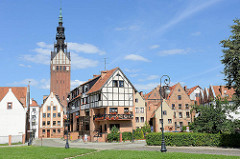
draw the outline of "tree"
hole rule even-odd
[[[190,129],[194,131],[195,132],[214,133],[224,132],[228,131],[228,129],[229,121],[227,120],[225,112],[226,112],[226,105],[227,105],[226,101],[224,101],[219,97],[218,97],[213,100],[215,104],[213,104],[206,106],[201,105],[195,107],[195,111],[200,115],[196,118],[195,118],[194,122],[190,124]]]
[[[222,57],[224,58],[221,61],[223,65],[224,63],[225,68],[224,69],[225,79],[224,79],[227,83],[227,87],[233,87],[235,90],[235,96],[236,108],[240,106],[240,20],[238,19],[234,19],[236,20],[233,20],[235,24],[231,26],[232,30],[231,31],[232,33],[227,40],[222,40],[220,43],[224,49],[222,50],[224,54]]]

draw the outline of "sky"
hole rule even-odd
[[[63,20],[63,25],[65,29],[66,42],[71,53],[72,66],[71,75],[71,88],[75,88],[85,81],[92,78],[93,74],[100,74],[100,70],[104,70],[104,58],[106,58],[106,66],[108,70],[118,67],[122,70],[137,90],[146,93],[150,91],[159,84],[161,75],[170,75],[172,85],[179,82],[184,86],[190,88],[199,84],[202,88],[209,87],[209,85],[225,85],[224,75],[221,73],[225,67],[221,64],[222,48],[219,42],[228,38],[231,33],[230,26],[234,24],[233,20],[239,17],[239,12],[240,0],[173,0],[169,1],[163,0],[64,0],[43,0],[39,1],[27,0],[0,0],[0,53],[1,57],[0,68],[0,86],[27,86],[29,80],[31,83],[31,97],[37,100],[38,104],[42,104],[42,96],[50,94],[50,55],[55,39],[58,22],[59,10],[62,6]]]

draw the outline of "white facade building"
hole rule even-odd
[[[30,130],[32,130],[32,137],[34,138],[38,138],[39,122],[39,106],[35,100],[31,99],[30,102],[30,119],[29,117],[30,125]]]
[[[26,132],[26,126],[27,98],[27,87],[11,87],[13,88],[7,87],[0,87],[0,136],[8,136],[10,135],[15,136],[19,136],[19,140],[14,142],[21,142],[20,140],[22,140],[21,136],[25,134]]]

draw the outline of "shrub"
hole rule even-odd
[[[236,147],[240,147],[240,134],[217,134],[197,133],[164,133],[164,137],[166,145],[169,146],[217,146]],[[161,145],[162,135],[161,133],[151,133],[146,136],[146,141],[147,145]]]
[[[110,142],[115,141],[119,141],[119,135],[118,128],[114,126],[113,128],[112,126],[111,133],[110,132],[107,136],[107,140]]]
[[[131,132],[124,132],[123,131],[122,136],[123,141],[130,140],[132,140],[133,136]]]
[[[142,130],[138,128],[134,131],[134,139],[144,139],[144,135]]]

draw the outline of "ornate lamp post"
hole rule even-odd
[[[160,94],[161,110],[161,116],[162,132],[162,137],[161,148],[161,152],[165,152],[167,151],[164,138],[164,134],[163,119],[163,110],[162,105],[163,99],[164,97],[162,96],[167,95],[170,93],[169,85],[170,83],[170,77],[167,75],[163,75],[160,79],[160,88],[159,90]],[[162,89],[162,79],[164,79],[165,88],[163,86],[163,91],[166,90],[165,91],[164,95],[161,89]]]
[[[69,104],[69,96],[67,99],[67,119],[66,123],[67,129],[67,136],[66,140],[65,149],[68,149],[69,147],[68,139],[68,135],[69,131],[68,133],[69,125],[69,120],[70,116],[68,115],[70,115]]]

